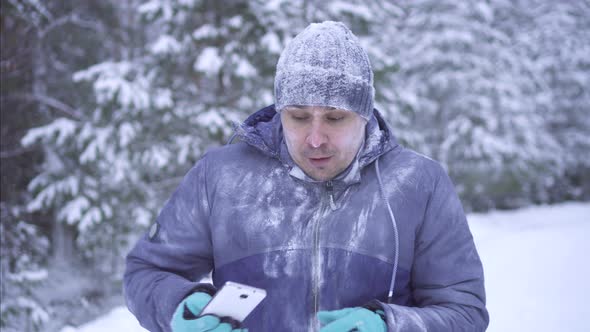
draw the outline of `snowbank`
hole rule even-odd
[[[561,205],[533,207],[509,212],[500,211],[484,214],[473,214],[469,216],[470,225],[484,266],[488,307],[490,314],[490,325],[488,331],[590,331],[590,281],[590,260],[587,256],[590,252],[590,203],[566,203]]]

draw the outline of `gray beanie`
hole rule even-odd
[[[286,106],[293,105],[334,107],[355,112],[368,121],[372,115],[374,94],[372,69],[367,55],[356,37],[343,23],[328,21],[327,22],[311,24],[291,41],[282,53],[277,64],[274,87],[276,111],[280,111]]]

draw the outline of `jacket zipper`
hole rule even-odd
[[[313,237],[314,241],[313,250],[312,273],[313,287],[312,291],[314,304],[313,311],[314,315],[313,320],[314,321],[313,330],[316,331],[318,327],[318,323],[315,318],[315,314],[319,311],[319,299],[320,277],[321,268],[320,249],[320,224],[321,220],[325,215],[329,207],[335,209],[333,190],[333,185],[332,181],[326,181],[326,187],[327,197],[323,196],[322,197],[318,215],[315,221],[313,232]]]

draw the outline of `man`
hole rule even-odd
[[[152,331],[228,331],[233,328],[221,317],[198,315],[217,288],[228,280],[266,289],[267,297],[242,324],[252,331],[448,331],[483,331],[488,325],[482,267],[460,202],[446,173],[439,164],[399,145],[378,111],[373,108],[373,75],[367,55],[354,35],[342,23],[326,22],[311,25],[290,42],[279,59],[275,81],[275,104],[252,114],[237,130],[238,143],[209,151],[186,176],[161,212],[149,234],[140,240],[127,258],[125,289],[128,306],[144,326]],[[196,282],[213,270],[213,286]]]

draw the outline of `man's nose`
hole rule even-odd
[[[313,148],[318,148],[323,144],[325,144],[328,140],[328,138],[325,131],[323,127],[320,123],[313,123],[311,126],[309,133],[307,137],[306,142],[308,144]]]

